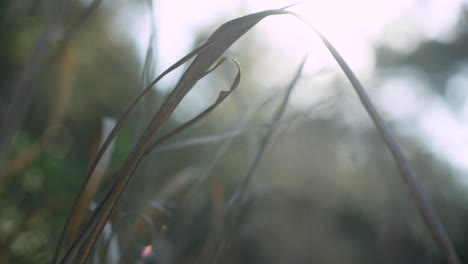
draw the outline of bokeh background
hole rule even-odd
[[[318,38],[300,21],[290,16],[273,16],[259,23],[227,52],[242,64],[242,80],[237,90],[205,119],[155,149],[146,156],[134,176],[93,258],[94,263],[167,263],[204,262],[214,255],[213,237],[223,226],[223,213],[253,161],[274,114],[303,57],[308,54],[303,73],[248,190],[248,201],[218,261],[224,263],[444,263],[443,258],[418,213],[389,153],[344,75]],[[96,1],[8,0],[0,3],[0,121],[2,125],[0,132],[0,263],[49,263],[73,198],[77,195],[88,165],[100,143],[137,95],[161,72],[207,39],[214,30],[230,19],[258,11],[283,7],[292,3],[288,1],[190,1],[172,0]],[[394,132],[449,233],[463,262],[468,262],[468,91],[468,2],[460,0],[352,1],[311,1],[291,7],[325,34],[349,63]],[[90,192],[90,200],[99,200],[148,122],[182,74],[183,67],[170,74],[152,89],[126,123],[101,163]],[[164,128],[163,133],[187,121],[213,103],[221,90],[227,90],[237,73],[233,63],[227,63],[199,82],[182,102]],[[154,246],[150,257],[141,255],[146,245]],[[20,101],[12,109],[15,98]]]

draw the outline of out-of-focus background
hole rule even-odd
[[[206,260],[215,255],[212,236],[223,228],[222,214],[253,161],[276,110],[304,55],[309,54],[300,80],[292,95],[287,111],[277,126],[247,193],[248,202],[220,254],[218,263],[444,263],[442,255],[422,221],[390,155],[347,80],[316,35],[295,17],[283,15],[265,18],[227,52],[242,64],[242,78],[238,89],[205,119],[158,147],[146,156],[136,172],[103,237],[104,242],[94,252],[93,263],[181,263]],[[171,0],[97,1],[7,0],[0,3],[0,125],[0,263],[49,263],[73,198],[77,195],[88,165],[100,143],[137,95],[161,72],[207,39],[214,30],[227,21],[242,15],[292,4],[288,1],[217,1],[211,0],[189,1]],[[468,2],[463,0],[319,1],[302,1],[289,9],[300,14],[325,34],[354,70],[401,144],[451,237],[463,262],[468,262],[468,27]],[[127,121],[101,163],[89,193],[90,201],[99,200],[154,113],[174,86],[183,71],[183,66],[156,85]],[[163,129],[163,133],[190,119],[213,103],[221,90],[228,89],[236,74],[233,64],[227,63],[199,82],[182,102]]]

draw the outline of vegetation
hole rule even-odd
[[[2,49],[0,95],[0,163],[0,262],[13,263],[338,263],[458,263],[467,259],[465,188],[457,182],[456,171],[438,157],[422,150],[421,143],[406,134],[395,135],[380,115],[356,76],[325,36],[311,26],[311,34],[318,34],[347,77],[336,77],[336,84],[348,88],[350,82],[375,127],[350,125],[343,122],[343,113],[357,111],[338,96],[301,111],[288,106],[295,88],[311,85],[302,80],[315,77],[303,74],[304,61],[290,69],[291,76],[288,81],[261,92],[262,81],[255,81],[255,69],[240,70],[244,60],[229,57],[229,49],[262,20],[281,15],[307,22],[286,8],[263,11],[243,16],[224,23],[202,43],[158,76],[153,76],[154,62],[158,59],[151,44],[142,70],[128,43],[119,39],[106,28],[110,12],[98,0],[87,3],[55,1],[6,1],[0,8],[3,27],[0,32],[6,48]],[[174,110],[190,102],[183,100],[196,84],[206,91],[206,98],[213,98],[212,103],[183,122],[173,117]],[[188,63],[170,94],[156,88],[163,77]],[[407,63],[404,59],[382,48],[379,58],[392,57],[380,65],[390,68]],[[460,34],[460,42],[467,38]],[[418,49],[412,55],[418,58]],[[153,27],[151,42],[156,31]]]

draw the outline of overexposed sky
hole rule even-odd
[[[309,0],[300,2],[289,10],[299,13],[325,34],[352,65],[356,65],[358,70],[369,70],[373,65],[372,45],[382,43],[396,49],[404,50],[412,47],[424,39],[450,40],[453,36],[453,29],[465,0],[459,0],[356,0],[352,1],[340,0]],[[226,0],[202,0],[196,1],[174,0],[153,0],[155,20],[154,24],[158,26],[158,59],[163,69],[185,54],[193,47],[193,38],[208,29],[213,30],[227,20],[249,13],[278,8],[294,3],[294,1],[280,0],[258,0],[254,1]],[[307,31],[306,27],[291,17],[277,17],[266,18],[259,26],[281,51],[302,56],[305,51],[316,51],[318,45],[312,41],[315,37]],[[124,20],[120,23],[129,30],[138,48],[140,56],[143,58],[147,47],[151,21],[145,0],[138,4],[121,10]],[[319,58],[317,63],[323,63],[327,59]]]
[[[375,58],[374,49],[375,45],[385,45],[395,50],[411,52],[423,40],[449,41],[455,37],[455,26],[460,13],[467,0],[327,0],[310,0],[301,2],[289,10],[299,13],[326,35],[363,81],[374,77]],[[427,94],[424,81],[408,76],[394,76],[384,80],[381,88],[374,99],[386,117],[393,120],[401,120],[418,117],[411,130],[426,139],[429,151],[437,153],[455,167],[468,172],[468,103],[465,111],[457,115],[447,107],[441,99]],[[236,0],[200,0],[196,1],[176,0],[154,0],[155,11],[153,24],[157,25],[157,69],[158,74],[191,50],[194,44],[194,38],[201,32],[211,32],[226,21],[242,15],[267,9],[281,8],[295,1],[269,0],[244,1]],[[259,74],[269,74],[273,86],[280,77],[287,81],[290,76],[285,76],[283,68],[277,62],[295,67],[306,52],[310,56],[305,68],[305,73],[313,73],[325,68],[338,69],[336,64],[320,42],[307,27],[291,16],[275,16],[264,20],[255,29],[255,34],[262,37],[271,47],[270,51],[259,51],[259,59],[265,62],[260,64]],[[148,9],[144,1],[139,5],[133,5],[123,9],[117,14],[116,24],[126,28],[134,42],[139,55],[143,59],[147,48],[151,22]],[[459,92],[468,90],[468,79],[459,73],[451,80],[449,89],[467,98],[465,93]],[[167,87],[176,80],[177,74],[162,82]],[[307,96],[300,96],[296,104],[308,104]],[[401,104],[399,108],[395,109],[395,104]]]

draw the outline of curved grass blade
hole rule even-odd
[[[238,69],[238,73],[237,73],[233,83],[228,91],[221,91],[218,96],[217,100],[209,107],[195,117],[189,121],[178,127],[163,137],[151,144],[146,153],[147,155],[151,151],[161,143],[177,135],[189,127],[193,125],[204,118],[228,97],[238,86],[240,82],[241,76],[241,70],[240,63],[232,57],[228,57],[235,62]],[[212,71],[224,62],[225,58],[219,62],[214,68],[204,74],[201,78]]]
[[[114,186],[110,189],[105,198],[98,206],[93,213],[88,225],[82,230],[82,234],[93,229],[96,231],[89,234],[91,238],[87,239],[83,256],[82,256],[79,263],[85,263],[99,235],[104,227],[105,223],[109,218],[127,184],[160,128],[165,122],[183,98],[198,80],[196,79],[205,72],[228,48],[251,28],[264,18],[271,15],[288,14],[283,10],[269,10],[241,17],[230,21],[224,24],[213,33],[204,45],[201,46],[172,66],[151,83],[148,89],[150,88],[165,75],[198,53],[198,55],[190,65],[183,75],[174,89],[168,97],[152,120],[123,165]],[[82,236],[80,236],[74,243],[62,261],[66,261],[74,250]],[[125,113],[124,116],[133,110],[133,108],[146,91],[146,89]],[[117,130],[114,130],[109,139],[111,142],[111,136],[115,137]],[[107,148],[108,142],[105,142],[103,148]],[[99,218],[95,218],[97,214],[102,214]],[[91,224],[97,224],[95,228],[91,227]],[[120,120],[116,127],[122,124]],[[94,163],[92,170],[96,167]]]
[[[190,69],[193,67],[206,70],[209,66],[205,63],[212,60],[217,57],[234,42],[247,31],[262,19],[267,16],[277,14],[290,14],[300,18],[299,16],[293,13],[280,10],[271,10],[250,15],[230,21],[217,30],[210,38],[211,44],[220,39],[219,45],[215,45],[206,56],[198,56],[204,58],[199,60],[197,66],[194,61],[186,72],[157,115],[153,120],[152,124],[148,127],[145,139],[151,141],[153,136],[150,132],[155,133],[165,121],[175,107],[196,82],[198,77],[190,75]],[[333,47],[318,31],[314,29],[319,35],[327,46],[350,80],[357,92],[366,109],[370,115],[393,154],[397,162],[404,179],[410,187],[410,191],[419,206],[423,218],[428,226],[432,226],[431,230],[439,243],[449,256],[448,259],[452,259],[451,263],[457,263],[457,258],[450,241],[446,235],[444,239],[444,230],[440,231],[441,229],[440,221],[434,220],[432,211],[422,192],[423,200],[419,197],[421,192],[417,192],[418,188],[414,189],[415,177],[411,177],[411,169],[408,171],[409,164],[404,157],[393,139],[386,128],[361,86],[359,82],[352,72]],[[137,161],[130,162],[124,167],[128,167],[123,175],[131,174],[138,164],[139,160],[144,154],[139,153],[146,153],[146,150],[141,152],[141,148],[149,147],[145,144],[142,144],[134,149],[133,155],[128,157],[133,157]],[[219,34],[222,30],[226,34]],[[402,157],[404,162],[400,162]],[[208,50],[208,44],[205,51]],[[406,163],[408,166],[402,166]],[[117,197],[121,196],[117,193]]]
[[[348,65],[338,52],[325,36],[302,17],[296,13],[290,12],[290,14],[298,18],[310,27],[320,38],[341,68],[352,85],[359,97],[363,106],[371,118],[373,122],[392,155],[400,172],[401,177],[408,187],[411,197],[415,203],[421,217],[431,233],[439,248],[443,253],[448,263],[453,264],[458,264],[460,261],[454,246],[441,221],[435,213],[423,188],[417,178],[415,173],[396,140],[391,131],[383,120],[360,82]]]
[[[283,10],[268,10],[244,16],[230,21],[224,24],[220,27],[208,38],[207,43],[214,43],[210,47],[200,52],[193,62],[188,68],[181,78],[165,104],[172,107],[174,103],[178,103],[194,85],[198,78],[202,73],[207,71],[210,66],[235,42],[249,30],[264,18],[268,16],[275,15],[286,14],[287,12]]]

